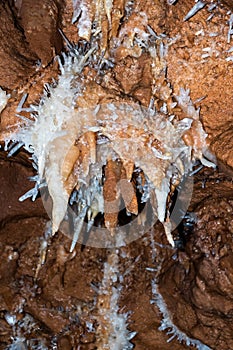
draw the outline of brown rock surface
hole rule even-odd
[[[3,88],[8,89],[13,89],[20,84],[22,80],[26,80],[27,77],[32,75],[35,69],[36,61],[38,58],[36,54],[32,52],[28,44],[25,40],[22,30],[17,26],[15,26],[14,19],[14,15],[12,9],[7,2],[1,2],[0,6],[1,16],[1,37],[0,62],[1,71],[0,84]]]
[[[210,147],[220,160],[232,168],[232,132],[231,128],[232,120],[231,106],[232,102],[232,93],[231,82],[233,75],[233,67],[229,57],[231,55],[228,51],[231,47],[231,41],[227,39],[228,28],[226,24],[229,20],[227,12],[224,7],[219,6],[211,21],[206,20],[210,14],[207,7],[200,11],[196,16],[185,22],[181,22],[184,15],[180,10],[179,1],[176,6],[172,7],[168,13],[169,19],[167,22],[171,25],[169,35],[176,38],[175,45],[171,45],[168,56],[168,77],[171,82],[174,89],[174,93],[178,94],[180,87],[190,88],[191,96],[194,101],[202,97],[204,98],[201,102],[196,104],[201,108],[201,116],[205,129],[209,136]]]
[[[170,7],[166,1],[137,1],[134,5],[137,13],[146,12],[149,26],[158,34],[164,33],[174,39],[168,49],[166,78],[177,95],[180,87],[189,88],[192,101],[204,97],[196,106],[201,108],[201,116],[212,150],[221,162],[224,173],[203,168],[194,178],[194,190],[189,210],[196,219],[190,224],[187,218],[176,232],[184,248],[179,250],[173,250],[166,246],[162,227],[158,223],[153,230],[120,251],[122,272],[125,272],[120,303],[120,312],[130,311],[129,329],[138,332],[133,341],[136,350],[189,349],[175,339],[168,343],[169,335],[158,330],[162,317],[156,305],[149,302],[152,298],[151,280],[156,277],[162,295],[174,324],[191,338],[199,340],[213,349],[233,349],[232,322],[233,313],[232,284],[233,280],[232,223],[233,197],[232,174],[233,165],[232,92],[231,84],[233,72],[229,49],[233,44],[227,41],[229,11],[219,3],[211,20],[205,21],[212,12],[208,11],[209,4],[189,21],[183,22],[183,18],[192,7],[195,2],[179,0]],[[27,338],[29,349],[41,344],[50,349],[54,343],[60,349],[95,349],[95,321],[97,289],[102,280],[103,264],[107,258],[108,250],[86,247],[83,251],[78,245],[74,253],[69,253],[70,239],[60,234],[49,240],[45,263],[40,265],[45,226],[48,219],[40,198],[33,202],[29,200],[21,203],[17,199],[32,187],[26,176],[34,175],[27,156],[22,152],[10,159],[1,151],[0,251],[2,256],[0,270],[0,349],[5,349],[12,343],[12,338]],[[1,21],[0,30],[0,86],[12,94],[6,108],[1,115],[1,139],[18,124],[18,120],[15,116],[15,111],[23,93],[29,93],[27,104],[37,101],[41,95],[44,84],[57,76],[57,65],[52,63],[54,54],[61,52],[62,44],[58,30],[61,26],[71,43],[78,40],[76,24],[71,24],[72,12],[72,1],[41,1],[24,0],[12,2],[0,2]],[[94,82],[90,77],[87,94],[97,85],[98,96],[92,95],[93,103],[102,99],[130,99],[148,106],[153,88],[153,80],[151,70],[151,58],[147,52],[122,48],[117,52],[112,45],[116,65]],[[127,29],[127,23],[136,23],[135,15],[130,13],[120,22]],[[155,268],[160,267],[159,273],[147,271],[148,267]],[[153,258],[152,244],[155,240],[156,256]],[[16,317],[16,327],[12,326],[11,315]],[[233,1],[222,1],[231,8]],[[36,66],[39,59],[45,68]],[[160,98],[168,92],[158,92]]]
[[[189,236],[185,250],[178,253],[172,265],[170,257],[164,261],[162,269],[164,271],[160,276],[160,291],[165,299],[170,311],[172,310],[174,323],[189,336],[204,341],[208,338],[208,345],[214,349],[230,349],[233,345],[231,324],[226,321],[232,318],[232,265],[233,261],[232,248],[232,195],[233,185],[223,174],[212,173],[208,170],[199,173],[195,180],[193,196],[190,208],[195,215],[195,223],[192,228],[192,232]],[[188,230],[184,220],[183,231]]]
[[[32,51],[36,53],[43,66],[47,66],[52,60],[56,54],[60,53],[62,46],[62,40],[58,30],[61,26],[61,13],[62,1],[57,1],[49,0],[42,3],[37,2],[33,2],[29,0],[22,0],[19,5],[17,9],[17,14],[20,26],[23,28],[23,31],[27,41]]]

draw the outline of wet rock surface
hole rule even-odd
[[[199,340],[213,349],[233,349],[232,323],[233,311],[232,291],[233,267],[232,237],[233,231],[232,216],[233,202],[232,167],[232,91],[231,87],[232,61],[228,60],[231,43],[227,43],[228,22],[230,17],[227,13],[228,9],[219,5],[212,20],[205,21],[210,14],[207,6],[188,22],[181,21],[193,5],[192,1],[182,2],[178,0],[174,6],[169,6],[166,1],[136,1],[137,12],[143,11],[147,13],[150,27],[158,34],[164,33],[176,39],[169,48],[167,78],[177,94],[180,87],[190,88],[190,94],[197,107],[201,106],[201,115],[204,126],[209,135],[209,142],[221,165],[221,171],[204,168],[194,177],[194,188],[189,210],[191,218],[185,218],[174,234],[181,242],[181,248],[173,250],[167,245],[162,226],[158,224],[141,238],[120,250],[120,265],[124,276],[120,302],[120,312],[130,312],[129,329],[138,333],[132,341],[136,349],[189,349],[186,345],[174,339],[168,343],[169,335],[158,330],[162,317],[156,304],[150,304],[153,299],[151,281],[156,279],[159,291],[164,299],[174,324],[189,337]],[[48,217],[40,197],[34,202],[27,200],[21,203],[17,199],[32,187],[26,177],[34,175],[28,156],[21,152],[16,157],[6,158],[6,152],[1,151],[0,250],[1,254],[0,277],[0,349],[6,349],[14,340],[19,348],[24,348],[26,343],[29,350],[41,345],[50,349],[55,343],[59,349],[95,349],[96,335],[96,302],[98,291],[103,275],[103,266],[109,251],[87,247],[83,249],[78,245],[73,253],[69,253],[70,239],[60,233],[47,240],[47,249],[43,252]],[[37,101],[42,92],[44,83],[56,78],[58,71],[57,64],[52,62],[54,55],[62,50],[62,41],[57,28],[61,27],[70,41],[78,41],[76,24],[71,25],[72,11],[72,2],[44,1],[39,5],[32,1],[22,1],[0,3],[2,23],[0,27],[1,46],[0,55],[0,85],[12,94],[8,105],[1,115],[1,135],[5,135],[19,123],[14,112],[24,92],[29,94],[27,104]],[[104,99],[120,99],[124,96],[148,106],[153,86],[150,57],[147,53],[130,52],[124,49],[115,52],[116,65],[97,81],[91,81],[86,94],[95,89],[98,93],[93,98],[94,104]],[[135,19],[129,15],[125,22],[135,24]],[[231,8],[232,1],[223,1]],[[38,59],[46,68],[38,66]]]

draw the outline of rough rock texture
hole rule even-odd
[[[183,237],[186,241],[185,250],[172,250],[167,246],[161,225],[157,224],[153,230],[140,239],[121,249],[121,269],[126,272],[120,303],[122,310],[131,312],[129,329],[139,332],[133,341],[136,349],[188,349],[174,339],[171,343],[166,343],[168,336],[158,330],[161,316],[156,306],[149,303],[152,298],[151,281],[155,276],[155,272],[146,271],[148,267],[152,268],[161,265],[159,280],[159,290],[166,302],[174,323],[190,337],[199,339],[214,349],[230,349],[232,345],[232,229],[233,187],[228,176],[205,168],[195,178],[193,197],[189,210],[196,216],[196,221],[191,228],[184,225]],[[94,349],[95,333],[87,330],[86,322],[94,322],[96,290],[91,285],[98,286],[102,278],[102,267],[108,251],[86,247],[83,252],[78,245],[74,254],[69,254],[70,239],[60,234],[49,241],[45,265],[41,266],[36,279],[47,216],[40,199],[33,203],[29,200],[22,203],[18,203],[19,196],[30,188],[30,183],[25,181],[26,176],[33,175],[26,156],[21,154],[13,159],[7,159],[2,151],[1,156],[1,175],[2,181],[1,200],[1,252],[2,260],[0,272],[1,284],[0,310],[2,318],[0,324],[0,348],[4,350],[11,341],[12,329],[6,321],[7,314],[16,315],[18,321],[15,334],[23,335],[29,340],[36,339],[48,347],[55,338],[59,349],[71,349],[80,345],[82,349]],[[156,259],[152,260],[151,235],[158,244],[164,244],[162,249],[156,243]],[[26,331],[20,325],[20,321],[30,323],[30,328]]]
[[[31,75],[35,69],[36,61],[38,58],[36,54],[32,52],[20,28],[16,27],[14,21],[14,17],[13,12],[11,8],[7,2],[1,2],[0,6],[1,20],[1,48],[0,52],[1,72],[5,72],[1,74],[0,83],[1,86],[6,89],[12,89],[16,86],[21,83],[21,80],[26,80],[25,78]]]
[[[19,24],[23,29],[26,40],[29,44],[30,49],[37,55],[43,66],[47,66],[51,62],[55,55],[60,53],[62,46],[62,39],[58,29],[61,28],[61,10],[62,2],[58,0],[59,1],[53,1],[49,0],[42,3],[24,0],[18,2],[17,11],[17,16]]]
[[[141,10],[147,14],[150,27],[158,34],[164,33],[173,39],[168,48],[166,76],[157,76],[157,82],[166,79],[171,84],[175,94],[183,87],[189,88],[191,97],[201,109],[201,117],[209,139],[210,148],[216,155],[223,172],[215,171],[204,168],[194,177],[194,189],[189,211],[193,220],[184,219],[175,234],[182,248],[178,250],[172,250],[167,246],[161,225],[157,224],[153,230],[140,239],[121,250],[121,267],[124,278],[120,302],[120,312],[130,311],[129,329],[138,332],[133,341],[136,350],[149,349],[189,349],[186,345],[178,343],[176,339],[167,344],[168,334],[158,331],[162,316],[155,304],[149,304],[152,297],[151,280],[156,277],[160,292],[164,298],[174,324],[191,338],[198,339],[213,349],[233,349],[232,322],[233,313],[232,286],[233,257],[232,246],[233,227],[232,222],[233,198],[232,173],[233,166],[232,91],[231,83],[233,73],[231,55],[232,37],[227,40],[230,16],[228,9],[220,4],[210,13],[208,5],[187,22],[182,21],[195,2],[178,0],[170,7],[166,1],[152,1],[137,0],[134,5],[135,12],[130,10],[122,22],[122,32],[116,31],[123,43],[125,33],[136,26],[144,26],[144,17],[140,15]],[[0,269],[0,349],[4,349],[13,342],[11,337],[19,338],[18,349],[27,338],[29,350],[41,343],[51,349],[54,343],[61,349],[95,349],[95,322],[97,290],[102,278],[104,262],[107,258],[108,251],[86,247],[83,251],[78,245],[73,254],[69,253],[70,239],[60,234],[48,241],[48,247],[45,262],[43,249],[45,227],[48,219],[40,198],[33,202],[29,200],[21,203],[17,199],[32,186],[26,177],[34,175],[28,156],[21,152],[15,157],[8,159],[5,152],[1,151],[0,253],[2,257]],[[57,28],[61,28],[71,42],[78,42],[77,24],[71,24],[72,12],[72,1],[42,1],[23,0],[0,2],[1,23],[0,28],[0,86],[12,94],[1,116],[1,140],[14,128],[19,120],[15,115],[16,108],[23,94],[29,93],[26,105],[39,100],[45,82],[51,82],[58,74],[57,64],[52,58],[62,50],[62,40]],[[86,89],[86,96],[92,96],[80,101],[81,105],[91,100],[93,104],[112,99],[126,99],[136,101],[148,106],[154,87],[150,54],[123,46],[116,51],[112,45],[112,53],[116,61],[115,66],[93,82],[89,69],[83,73],[91,77]],[[159,103],[168,92],[165,88],[154,92]],[[233,9],[233,1],[227,0],[224,4]],[[159,273],[146,270],[160,266]],[[154,236],[156,252],[151,249]],[[213,13],[213,19],[206,20]],[[177,110],[178,114],[183,117],[181,111]]]
[[[195,215],[195,223],[190,227],[184,224],[181,231],[187,235],[187,243],[184,251],[179,251],[175,258],[175,262],[171,263],[171,258],[165,259],[162,268],[163,272],[160,276],[160,291],[165,299],[170,311],[172,311],[174,323],[192,338],[204,340],[208,338],[208,345],[214,349],[230,349],[233,345],[231,322],[227,323],[232,317],[232,255],[232,213],[233,209],[232,194],[233,186],[230,178],[209,170],[204,170],[196,176],[192,201],[189,208],[191,215]],[[161,250],[160,254],[165,254]]]
[[[233,76],[233,70],[232,61],[228,59],[231,55],[229,51],[232,45],[231,40],[227,40],[227,35],[229,28],[226,24],[229,20],[229,15],[224,8],[219,7],[214,16],[210,21],[206,20],[210,14],[207,6],[190,20],[182,23],[181,20],[187,12],[187,8],[182,6],[183,15],[180,11],[178,4],[168,12],[168,22],[171,26],[170,36],[176,37],[176,44],[171,46],[168,57],[168,77],[174,88],[175,93],[178,93],[180,86],[184,86],[190,89],[193,101],[203,97],[202,102],[197,102],[197,106],[201,107],[201,115],[204,126],[209,136],[210,147],[216,155],[218,159],[220,159],[226,164],[232,167],[232,151],[233,147],[232,140],[232,128],[231,130],[232,118],[231,107],[232,101],[231,80]]]

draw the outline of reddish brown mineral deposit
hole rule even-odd
[[[135,350],[177,350],[189,348],[175,339],[168,343],[169,335],[158,330],[162,317],[156,305],[149,302],[153,299],[151,283],[156,274],[159,290],[165,301],[173,323],[190,338],[197,339],[211,348],[225,350],[233,349],[233,241],[233,184],[233,130],[232,97],[233,63],[231,57],[232,38],[227,40],[230,16],[228,10],[233,8],[233,1],[226,0],[219,3],[212,19],[209,6],[213,1],[206,1],[206,7],[185,23],[183,19],[195,2],[177,0],[174,5],[168,5],[167,1],[135,0],[132,9],[124,17],[120,11],[124,3],[120,1],[114,2],[116,16],[112,32],[106,30],[105,34],[115,60],[113,68],[97,79],[90,68],[85,71],[88,83],[83,97],[78,103],[84,106],[102,101],[123,100],[135,101],[147,107],[151,98],[153,86],[151,59],[148,53],[121,46],[114,52],[113,37],[119,37],[123,41],[119,28],[121,24],[130,34],[136,25],[144,26],[140,16],[144,13],[152,30],[158,35],[165,34],[171,38],[168,50],[166,75],[156,77],[170,83],[175,96],[181,87],[190,89],[190,95],[200,113],[211,150],[217,157],[219,168],[215,170],[204,168],[194,176],[194,188],[189,210],[195,219],[190,227],[185,221],[174,233],[182,242],[184,248],[172,250],[167,244],[162,225],[158,224],[142,237],[121,250],[120,264],[122,271],[126,271],[119,303],[121,312],[130,312],[128,329],[138,332],[132,340]],[[77,244],[74,254],[69,253],[71,239],[59,233],[49,241],[45,262],[40,267],[40,250],[48,217],[40,197],[34,202],[28,199],[21,203],[17,199],[31,188],[33,184],[26,178],[34,174],[28,155],[22,151],[10,159],[1,147],[0,158],[1,187],[0,216],[0,349],[7,349],[13,338],[18,336],[50,348],[55,340],[61,350],[82,349],[95,349],[96,333],[87,326],[90,322],[96,327],[94,319],[98,286],[103,278],[103,264],[107,260],[108,250],[87,247],[83,249]],[[46,0],[39,1],[27,0],[0,2],[0,86],[11,95],[6,108],[1,115],[1,142],[8,133],[17,127],[16,108],[24,93],[29,93],[25,105],[38,102],[43,90],[43,84],[56,79],[58,72],[57,63],[52,59],[66,46],[59,31],[61,28],[71,43],[78,41],[77,23],[72,24],[72,1]],[[8,316],[14,314],[18,325],[22,319],[24,324],[16,334]],[[154,262],[151,242],[152,235],[156,245],[156,256]],[[155,261],[160,264],[160,273],[152,272],[145,268],[156,268]],[[157,92],[158,99],[167,94],[169,90],[165,88]],[[105,188],[107,196],[116,198],[110,188]]]

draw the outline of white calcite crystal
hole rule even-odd
[[[11,139],[25,145],[24,148],[32,154],[32,158],[38,170],[38,175],[35,179],[36,187],[20,198],[23,200],[31,196],[34,200],[38,190],[46,181],[53,205],[52,214],[52,228],[53,234],[57,231],[66,214],[69,198],[74,188],[79,188],[81,183],[86,183],[91,164],[98,170],[96,176],[100,179],[103,175],[98,173],[110,158],[119,158],[124,162],[131,161],[144,172],[150,184],[150,189],[154,194],[157,200],[156,209],[158,218],[164,225],[168,240],[173,245],[173,240],[168,215],[166,211],[167,198],[170,191],[170,184],[176,180],[180,180],[191,170],[194,162],[199,158],[202,162],[202,150],[195,145],[194,156],[192,145],[187,145],[183,140],[183,136],[192,126],[194,120],[198,125],[197,133],[201,135],[202,142],[205,143],[205,134],[198,119],[198,113],[192,105],[188,92],[181,90],[181,96],[176,98],[181,106],[186,109],[188,118],[178,121],[175,117],[171,123],[169,116],[151,109],[142,108],[139,104],[122,102],[113,102],[87,108],[76,108],[76,102],[84,89],[85,80],[80,77],[84,66],[91,60],[95,48],[91,48],[86,54],[82,54],[75,50],[63,56],[64,63],[60,65],[61,73],[56,86],[46,86],[46,91],[39,104],[31,106],[32,119],[19,128],[18,132],[12,135]],[[80,220],[84,221],[84,216],[95,202],[95,212],[102,211],[103,203],[101,188],[86,199]],[[76,144],[82,138],[87,151],[81,163],[77,165],[80,151]],[[96,140],[100,134],[108,140],[107,147],[98,146]],[[76,222],[75,226],[80,232],[80,222]]]
[[[97,346],[98,350],[129,350],[135,348],[131,341],[137,333],[135,332],[130,332],[128,328],[128,313],[119,313],[119,303],[122,287],[118,280],[123,281],[123,275],[120,274],[119,269],[119,253],[117,250],[109,255],[106,263],[105,261],[103,278],[98,292],[97,305],[97,312],[96,319],[98,324],[97,333]]]
[[[211,348],[201,342],[200,340],[191,338],[189,337],[176,326],[173,322],[171,316],[169,312],[166,304],[162,296],[159,292],[158,290],[158,286],[155,280],[152,280],[152,291],[153,299],[151,300],[151,304],[155,304],[154,303],[158,306],[159,310],[163,317],[160,325],[159,330],[163,331],[166,330],[168,335],[170,335],[169,339],[166,341],[168,342],[172,341],[176,337],[180,343],[184,342],[188,346],[195,347],[199,350],[211,350]]]
[[[2,110],[6,107],[9,96],[7,94],[4,90],[0,88],[0,114]]]

